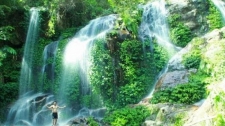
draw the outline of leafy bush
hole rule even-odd
[[[175,45],[182,47],[184,47],[192,40],[193,36],[191,31],[189,27],[188,29],[188,27],[183,24],[185,23],[177,23],[179,24],[175,26],[177,27],[172,28],[171,32],[171,36],[172,40],[173,41]]]
[[[161,70],[165,65],[168,60],[168,56],[164,49],[156,44],[154,46],[153,53],[151,53],[147,44],[134,39],[130,40],[126,40],[121,43],[117,42],[114,42],[114,47],[118,49],[112,53],[107,47],[107,43],[103,40],[96,40],[92,49],[91,58],[91,71],[89,72],[90,82],[92,85],[93,91],[101,95],[104,101],[104,103],[110,107],[122,107],[128,104],[133,104],[138,102],[147,93],[150,86],[154,81],[155,77]],[[143,49],[144,48],[147,50],[143,51]]]
[[[177,26],[178,20],[179,20],[181,19],[181,15],[177,14],[172,14],[174,15],[170,15],[168,18],[168,22],[171,28],[173,28]]]
[[[213,4],[211,0],[208,0],[209,4],[209,13],[207,17],[207,18],[209,21],[208,20],[210,30],[212,30],[217,28],[221,28],[223,25],[223,19],[221,14],[214,4]]]
[[[179,85],[174,88],[168,88],[164,90],[162,90],[155,92],[154,96],[151,100],[151,103],[162,103],[166,102],[175,103],[180,103],[191,104],[200,100],[205,97],[205,89],[204,85],[200,84],[199,84],[187,83],[189,84],[185,84]]]
[[[97,122],[92,118],[94,117],[90,117],[87,119],[88,125],[89,126],[99,126],[98,122]]]
[[[122,0],[124,1],[116,0],[108,0],[108,1],[110,5],[114,10],[116,12],[121,16],[123,21],[128,29],[130,31],[135,34],[132,35],[137,36],[138,34],[138,27],[140,24],[141,19],[142,15],[142,10],[139,10],[141,9],[137,7],[139,3],[144,3],[144,1],[142,0]]]
[[[190,51],[183,55],[183,57],[182,62],[187,69],[194,68],[198,69],[200,65],[200,63],[202,59],[202,45],[203,45],[205,41],[203,38],[199,38],[197,37],[193,39],[191,43],[191,47]]]
[[[201,59],[200,51],[191,51],[191,52],[186,54],[186,55],[183,56],[183,61],[185,68],[190,69],[190,68],[194,68],[198,69],[200,65]]]
[[[15,101],[18,96],[18,94],[19,84],[17,83],[11,82],[13,83],[0,84],[0,93],[1,91],[0,99],[1,103],[0,101],[0,121],[4,120],[7,117],[5,116],[6,112],[5,114],[7,107],[8,109],[8,105]]]
[[[192,39],[194,36],[191,31],[190,28],[185,25],[181,20],[181,15],[177,14],[173,14],[168,17],[168,21],[170,28],[171,26],[170,31],[170,35],[172,40],[174,44],[181,47],[185,47]]]
[[[112,59],[110,55],[110,51],[106,49],[105,44],[106,44],[104,40],[96,40],[94,45],[91,51],[91,67],[90,65],[91,71],[90,69],[89,75],[91,86],[92,84],[93,91],[101,95],[105,101],[106,99],[109,101],[113,102],[114,92],[115,85],[113,85],[113,81],[114,77],[113,73],[114,69],[113,68]]]
[[[174,126],[182,126],[184,123],[183,118],[186,116],[182,113],[178,114],[175,116],[174,122]]]
[[[147,116],[148,117],[150,115],[150,111],[145,107],[141,106],[136,106],[138,107],[132,108],[127,107],[120,109],[116,110],[112,113],[111,113],[108,115],[104,117],[104,122],[110,124],[112,126],[139,126],[143,123]]]
[[[167,102],[172,103],[178,103],[191,104],[196,102],[200,100],[206,96],[206,90],[205,86],[207,83],[207,75],[203,74],[200,72],[196,74],[191,76],[189,83],[177,85],[176,87],[172,88],[167,88],[163,90],[160,90],[154,93],[153,96],[153,97],[150,102],[153,103],[163,103]]]
[[[68,38],[74,36],[77,29],[75,28],[68,28],[62,32],[61,35],[63,39],[66,38]]]
[[[223,108],[224,108],[225,102],[224,97],[225,99],[225,93],[222,91],[221,91],[215,96],[214,100],[215,106],[214,106],[216,111],[220,111],[218,112],[217,113],[216,119],[215,117],[214,120],[213,119],[215,125],[218,126],[224,126],[225,124],[225,116],[224,114],[225,112]]]
[[[146,91],[146,86],[147,88],[146,84],[140,83],[142,82],[135,81],[135,82],[131,84],[132,83],[126,84],[128,85],[123,86],[120,88],[119,97],[119,104],[124,106],[128,104],[131,104],[136,103],[142,98]]]

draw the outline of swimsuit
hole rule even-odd
[[[58,113],[57,112],[53,112],[52,115],[53,120],[54,119],[58,119]]]

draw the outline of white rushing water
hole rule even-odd
[[[20,77],[20,87],[19,94],[21,95],[25,93],[30,90],[31,86],[31,82],[33,75],[32,71],[33,59],[33,51],[35,47],[35,44],[37,39],[39,20],[39,13],[38,9],[34,8],[33,8],[29,11],[31,11],[31,16],[28,30],[26,40],[23,57],[22,62]]]
[[[176,53],[180,48],[175,46],[170,40],[168,23],[166,18],[168,13],[165,7],[165,1],[163,0],[159,0],[157,1],[151,2],[143,6],[144,11],[143,12],[142,18],[142,22],[139,29],[139,35],[142,40],[143,41],[150,40],[151,51],[153,48],[153,40],[157,40],[155,41],[161,46],[166,49],[169,54],[170,57]]]
[[[93,42],[97,39],[105,39],[106,33],[110,31],[113,27],[117,16],[113,15],[102,17],[92,20],[88,25],[83,28],[70,40],[66,46],[64,53],[61,84],[58,88],[59,92],[57,96],[52,95],[52,91],[48,92],[51,94],[41,93],[33,91],[30,83],[32,82],[32,61],[33,57],[32,53],[37,35],[38,17],[38,9],[31,9],[31,16],[29,28],[27,35],[26,46],[24,51],[24,55],[21,76],[20,85],[21,91],[19,99],[15,103],[11,108],[8,114],[7,120],[5,123],[6,126],[11,125],[19,126],[23,125],[34,126],[50,126],[52,122],[51,119],[51,112],[45,107],[53,102],[51,101],[57,100],[59,107],[66,103],[67,99],[68,99],[66,95],[67,91],[65,87],[73,88],[73,86],[74,74],[79,67],[79,76],[81,79],[81,84],[82,94],[86,94],[90,93],[89,84],[87,77],[88,73],[87,73],[89,62],[89,52]],[[44,74],[54,85],[55,75],[55,71],[54,62],[57,51],[58,41],[50,43],[46,46],[43,52],[43,66],[41,71],[42,77],[43,82],[44,80]],[[60,118],[58,119],[59,124],[66,124],[69,120],[67,119],[72,119],[75,117],[91,116],[95,116],[100,118],[105,111],[106,110],[103,108],[96,109],[92,110],[84,107],[80,110],[76,110],[78,111],[77,115],[71,112],[75,112],[68,107],[64,111],[60,111],[59,114]],[[41,84],[38,85],[38,91],[43,91]],[[52,63],[47,62],[48,59],[53,59]],[[61,118],[66,114],[66,118]],[[50,90],[53,90],[53,87],[50,87]],[[65,114],[61,115],[61,112]]]
[[[118,17],[115,15],[111,15],[103,17],[102,17],[92,20],[88,25],[83,28],[78,32],[76,34],[68,43],[65,48],[64,54],[62,74],[62,79],[61,79],[59,95],[56,97],[61,101],[62,101],[66,103],[69,99],[67,97],[68,88],[74,87],[74,82],[79,80],[81,84],[76,87],[80,87],[81,92],[80,90],[82,96],[87,95],[90,93],[90,89],[88,77],[88,70],[90,63],[89,58],[90,54],[90,50],[93,44],[94,40],[101,39],[105,39],[107,33],[114,27],[115,21]],[[67,115],[71,115],[72,117],[72,112],[67,112]],[[80,77],[76,79],[75,75],[76,76]]]
[[[143,6],[144,11],[143,12],[142,18],[142,22],[139,29],[139,35],[142,40],[143,41],[150,40],[151,52],[153,49],[153,41],[154,41],[159,45],[163,47],[167,52],[170,58],[172,58],[181,48],[174,45],[171,41],[169,34],[169,29],[167,19],[168,13],[166,8],[165,5],[166,4],[164,0],[158,0],[149,3]],[[151,97],[154,91],[155,86],[159,78],[166,72],[167,72],[167,64],[164,69],[160,72],[156,78],[155,82],[150,92],[146,98],[147,98]]]
[[[31,95],[31,97],[29,92],[31,87],[31,82],[33,75],[32,67],[33,63],[32,64],[33,58],[33,52],[37,38],[38,27],[39,19],[39,13],[38,9],[34,8],[33,8],[30,10],[31,14],[30,21],[27,34],[23,57],[22,62],[20,78],[19,84],[20,82],[19,97],[20,99],[16,102],[9,112],[8,117],[6,123],[8,125],[19,123],[25,123],[29,124],[29,122],[25,121],[30,119],[29,114],[32,113],[30,107],[32,107],[28,102],[35,97],[37,97],[40,95]]]
[[[46,46],[45,46],[43,54],[43,64],[42,68],[41,77],[42,81],[39,87],[40,89],[38,90],[42,91],[43,90],[43,86],[45,82],[45,78],[46,79],[50,80],[51,86],[48,86],[51,88],[49,89],[52,94],[54,86],[54,84],[53,86],[55,79],[55,63],[56,55],[58,47],[58,45],[59,41],[54,41],[56,42],[52,42]],[[51,62],[49,64],[49,58]]]

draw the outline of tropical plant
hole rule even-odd
[[[168,17],[168,21],[170,28],[171,26],[170,31],[170,35],[172,40],[174,44],[181,47],[185,47],[192,39],[194,36],[191,31],[190,28],[185,25],[181,20],[181,15],[177,14],[173,14]]]
[[[104,122],[107,124],[109,124],[113,126],[139,126],[143,123],[147,116],[148,117],[150,114],[150,110],[147,110],[149,109],[143,106],[138,106],[133,108],[127,107],[120,109],[114,111],[106,116],[105,115]]]
[[[221,28],[223,25],[223,20],[222,16],[220,12],[212,2],[211,0],[208,0],[209,6],[209,13],[207,17],[210,30],[213,30],[217,28]]]
[[[141,20],[142,10],[139,10],[141,9],[137,7],[139,3],[140,4],[145,2],[145,0],[122,0],[124,1],[116,0],[108,0],[108,1],[110,5],[114,10],[116,13],[120,14],[120,15],[128,30],[132,32],[134,36],[137,36],[138,32],[138,27],[140,23]]]
[[[163,103],[167,102],[172,103],[176,103],[191,104],[196,102],[206,97],[207,95],[206,87],[205,87],[209,82],[207,81],[208,75],[205,74],[201,72],[196,73],[198,74],[194,74],[190,77],[190,81],[188,83],[184,84],[180,84],[176,86],[173,88],[168,88],[161,90],[158,91],[153,94],[153,97],[150,102],[153,103]]]

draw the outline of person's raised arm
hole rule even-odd
[[[47,108],[51,109],[52,107],[53,106],[48,106],[47,104]]]
[[[66,106],[65,105],[61,107],[59,105],[58,108],[65,108]]]

